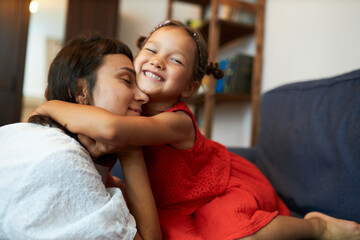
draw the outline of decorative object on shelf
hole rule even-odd
[[[252,70],[253,62],[253,57],[242,54],[239,54],[222,60],[220,63],[221,68],[226,72],[223,78],[218,80],[216,84],[216,93],[222,93],[239,94],[237,95],[246,94],[250,94],[251,88]]]

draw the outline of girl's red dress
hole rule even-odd
[[[254,164],[243,158],[227,150],[223,145],[205,138],[198,129],[194,116],[185,103],[181,102],[166,112],[184,111],[192,118],[196,132],[196,138],[194,146],[188,150],[179,150],[167,145],[145,147],[144,152],[151,185],[158,209],[159,217],[164,239],[188,240],[193,239],[219,240],[236,239],[251,235],[258,231],[272,220],[277,215],[289,215],[289,210],[276,194],[270,183]]]

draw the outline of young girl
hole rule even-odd
[[[95,155],[113,152],[127,145],[143,145],[145,158],[152,188],[157,205],[164,239],[235,239],[247,237],[251,239],[304,239],[308,238],[321,239],[360,239],[360,227],[356,223],[337,219],[315,212],[309,214],[303,219],[291,217],[287,208],[277,195],[269,182],[255,166],[245,159],[230,152],[222,145],[206,138],[200,133],[193,115],[182,100],[192,95],[198,88],[208,66],[208,53],[203,38],[196,32],[176,21],[165,21],[154,29],[144,40],[140,51],[134,63],[137,76],[137,84],[142,91],[148,94],[150,100],[143,108],[143,113],[147,117],[123,117],[89,106],[83,106],[51,100],[38,108],[37,112],[48,115],[73,132],[80,134],[80,141]]]

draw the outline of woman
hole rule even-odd
[[[30,123],[18,123],[0,127],[0,204],[0,239],[152,239],[160,239],[161,235],[154,201],[150,188],[141,150],[137,148],[127,149],[119,153],[126,185],[127,204],[130,210],[130,214],[121,190],[117,188],[105,188],[103,180],[110,186],[119,186],[119,180],[106,174],[102,180],[92,160],[111,167],[118,156],[107,156],[106,160],[93,159],[72,134],[63,129],[51,119],[34,114],[29,120]],[[148,97],[138,89],[135,80],[135,74],[132,63],[133,57],[128,47],[119,41],[95,36],[90,38],[81,37],[73,40],[59,52],[50,67],[47,88],[45,94],[47,100],[56,99],[76,103],[100,107],[119,115],[140,116],[142,105],[148,101]]]

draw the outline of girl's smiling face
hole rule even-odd
[[[188,97],[189,91],[194,82],[192,77],[194,66],[196,49],[196,44],[192,36],[183,29],[175,26],[166,26],[156,30],[145,43],[135,60],[134,64],[137,75],[137,82],[140,89],[149,95],[151,101],[176,103],[180,97]]]

